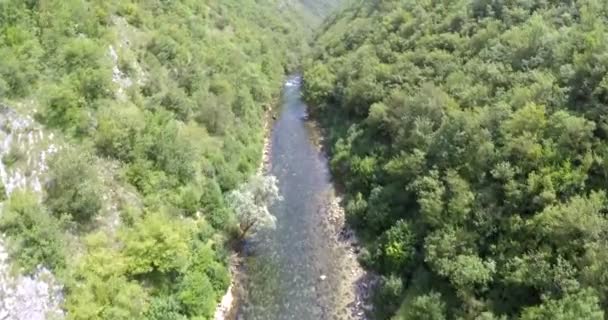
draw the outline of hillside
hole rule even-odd
[[[261,158],[265,112],[272,108],[286,72],[295,69],[321,11],[316,0],[285,6],[281,0],[159,1],[44,0],[40,1],[0,0],[0,189],[0,233],[0,318],[9,319],[211,319],[217,303],[229,285],[226,242],[238,231],[234,215],[223,195],[243,183],[258,169]],[[301,11],[311,4],[315,11]]]
[[[362,261],[384,277],[376,296],[377,316],[384,319],[603,319],[608,306],[607,197],[608,128],[606,114],[608,103],[608,8],[604,1],[586,0],[558,1],[509,1],[475,0],[439,1],[359,1],[325,24],[305,70],[305,96],[327,130],[334,174],[346,189],[348,218],[367,244]]]

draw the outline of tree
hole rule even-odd
[[[223,242],[234,226],[234,216],[223,197],[256,171],[260,160],[265,109],[276,101],[286,69],[294,70],[311,36],[308,15],[297,2],[278,7],[276,1],[231,0],[215,1],[178,1],[0,0],[0,97],[9,99],[0,109],[3,131],[10,134],[10,124],[24,125],[20,119],[3,116],[7,108],[15,108],[56,132],[38,137],[39,130],[12,132],[15,142],[28,145],[27,155],[10,151],[6,160],[31,184],[41,178],[45,183],[44,206],[31,204],[3,215],[9,252],[16,257],[22,254],[33,269],[39,264],[54,268],[65,285],[63,306],[69,319],[206,319],[229,282]],[[61,251],[53,249],[56,244],[68,246],[70,257],[61,268]],[[45,157],[51,153],[51,140],[61,151],[54,157]],[[66,230],[54,228],[64,226],[57,218],[66,216]],[[319,0],[305,0],[313,7]],[[50,159],[47,172],[44,158]]]
[[[179,303],[175,298],[171,297],[158,297],[151,300],[150,306],[144,316],[144,320],[186,320],[188,319],[186,315],[181,314],[181,307]]]
[[[374,314],[378,317],[383,318],[393,314],[395,310],[399,307],[399,302],[404,290],[404,286],[400,276],[392,275],[390,276],[381,278],[379,284],[378,284],[380,288],[374,293],[373,300],[377,308],[374,310]]]
[[[305,87],[306,97],[309,101],[316,103],[321,103],[331,98],[332,91],[335,84],[335,75],[328,70],[326,65],[322,64],[319,64],[307,69],[305,76],[307,80],[304,84]]]
[[[415,235],[410,224],[406,221],[400,220],[383,234],[382,238],[380,241],[379,255],[378,259],[383,263],[383,268],[389,272],[394,270],[401,273],[405,273],[409,264],[412,263],[416,253],[416,242]]]
[[[599,300],[593,290],[585,289],[580,292],[567,295],[560,299],[548,299],[538,306],[530,307],[523,310],[520,320],[536,320],[553,319],[557,320],[578,319],[600,320],[604,318],[604,312],[599,304]]]
[[[171,218],[167,213],[159,212],[152,212],[146,214],[139,223],[136,223],[133,229],[126,229],[122,231],[121,237],[124,242],[124,247],[122,251],[126,259],[128,273],[135,275],[146,275],[154,272],[167,273],[178,271],[187,264],[190,253],[190,242],[194,229],[184,220]]]
[[[250,181],[228,195],[228,200],[229,204],[233,209],[239,222],[241,234],[241,238],[245,238],[250,233],[255,233],[266,228],[274,228],[276,219],[270,212],[269,208],[275,201],[279,201],[281,198],[278,187],[276,177],[257,175],[250,179]]]
[[[575,0],[563,2],[482,0],[444,1],[365,1],[352,3],[325,23],[303,68],[304,96],[325,130],[333,174],[345,188],[349,221],[367,242],[365,263],[385,277],[401,276],[404,295],[386,295],[377,308],[402,304],[398,319],[410,311],[409,319],[423,319],[430,314],[439,314],[438,318],[486,319],[517,318],[525,309],[530,318],[594,318],[595,306],[583,292],[593,290],[600,307],[608,305],[606,273],[606,198],[608,121],[605,115],[608,100],[606,7],[602,1]],[[443,311],[414,314],[412,304],[417,295],[436,291],[442,294],[433,298]],[[419,287],[411,270],[428,269],[431,280]],[[380,319],[390,318],[391,314],[381,314]]]
[[[407,307],[405,314],[398,319],[400,320],[442,320],[446,319],[446,304],[442,301],[440,293],[435,292],[430,292],[430,293],[414,297]]]
[[[422,215],[427,223],[432,226],[439,226],[444,223],[442,216],[445,204],[444,200],[446,189],[442,182],[438,178],[439,173],[436,171],[431,171],[430,175],[418,178],[413,184],[412,186],[418,195],[418,203]]]
[[[95,144],[97,149],[102,155],[126,161],[131,161],[135,156],[136,145],[145,126],[145,122],[144,117],[139,109],[132,105],[114,105],[99,111],[98,124],[95,136]]]
[[[120,320],[135,319],[141,317],[147,308],[147,292],[135,281],[128,279],[125,273],[127,266],[126,259],[113,249],[110,240],[106,234],[99,232],[87,236],[85,240],[86,251],[73,268],[74,276],[68,280],[66,285],[71,294],[67,296],[65,307],[68,312],[70,319],[78,320],[97,319],[108,320],[115,319]]]
[[[187,273],[180,284],[178,295],[179,300],[184,307],[186,313],[193,317],[201,317],[205,319],[209,319],[212,317],[216,307],[217,296],[207,275],[199,271]]]

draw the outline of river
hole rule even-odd
[[[244,263],[244,289],[246,295],[239,307],[238,318],[245,320],[287,320],[364,319],[361,298],[367,286],[367,277],[356,261],[356,245],[345,235],[343,216],[331,180],[327,158],[318,146],[318,130],[308,121],[307,108],[301,98],[301,81],[299,76],[292,76],[285,82],[280,113],[271,131],[271,144],[267,171],[278,178],[279,187],[283,199],[270,209],[277,218],[276,229],[258,235],[248,246],[248,253]]]

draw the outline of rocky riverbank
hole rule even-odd
[[[336,194],[336,190],[331,190],[326,196],[325,200],[321,205],[319,212],[325,220],[324,228],[328,228],[328,233],[332,235],[332,238],[326,240],[331,241],[330,245],[335,246],[344,253],[341,256],[340,281],[340,287],[335,289],[340,292],[341,299],[340,301],[341,307],[347,309],[349,315],[348,319],[357,320],[365,320],[369,319],[369,314],[372,310],[371,297],[374,287],[378,282],[377,276],[365,270],[360,264],[358,260],[358,256],[361,251],[358,239],[352,229],[350,229],[345,220],[345,213],[342,204],[342,198]]]
[[[326,196],[320,207],[319,212],[325,220],[325,227],[329,229],[328,233],[333,235],[332,243],[346,252],[342,261],[344,273],[342,276],[343,282],[343,286],[340,290],[344,296],[345,306],[349,311],[352,319],[361,320],[369,319],[368,315],[374,309],[371,300],[373,291],[379,280],[378,276],[365,270],[359,263],[358,258],[361,251],[360,243],[355,233],[346,222],[345,211],[342,204],[343,200],[338,187],[334,181],[334,185]],[[321,127],[313,117],[306,115],[306,122],[310,138],[318,151],[328,158],[328,146]]]
[[[244,276],[241,271],[242,267],[242,259],[239,252],[234,252],[229,259],[229,266],[231,277],[231,282],[225,294],[220,301],[216,309],[214,316],[214,320],[233,320],[237,318],[238,301],[244,296],[242,285]],[[264,119],[264,136],[262,152],[262,158],[256,174],[265,174],[270,168],[270,155],[272,146],[271,143],[272,125],[274,122],[274,110],[271,108],[265,112]]]
[[[241,263],[239,258],[238,253],[233,253],[229,260],[230,267],[231,281],[230,285],[225,294],[220,301],[216,309],[214,316],[214,320],[231,320],[236,319],[236,306],[238,305],[237,300],[240,295],[238,291],[240,287],[240,271],[239,271]]]

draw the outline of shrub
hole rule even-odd
[[[0,182],[0,202],[2,202],[6,200],[7,196],[6,188],[3,182],[1,180]]]
[[[147,320],[186,320],[188,319],[185,315],[181,314],[181,307],[179,302],[175,298],[171,297],[159,297],[152,299],[149,309],[145,312],[144,319]]]
[[[403,284],[401,278],[397,276],[391,276],[387,277],[382,277],[379,288],[374,294],[374,301],[377,308],[375,311],[379,319],[383,319],[386,318],[395,312],[399,306],[403,292]]]
[[[141,285],[125,276],[125,260],[113,247],[111,240],[103,233],[95,233],[86,237],[86,251],[77,263],[73,271],[73,276],[66,285],[69,294],[64,304],[70,319],[79,320],[99,319],[104,320],[121,320],[140,319],[147,307],[148,295]]]
[[[154,272],[158,272],[162,274],[166,274],[178,271],[184,267],[187,263],[190,255],[190,248],[189,244],[194,230],[187,222],[179,219],[173,219],[165,213],[159,213],[155,212],[146,214],[142,220],[138,221],[132,229],[126,229],[122,230],[121,237],[124,243],[124,247],[122,251],[127,261],[127,268],[129,273],[135,275],[148,275]]]
[[[9,152],[2,157],[2,163],[8,168],[12,167],[15,164],[20,161],[25,157],[24,153],[18,145],[14,144],[13,143],[9,151]]]
[[[102,204],[100,197],[101,189],[101,184],[93,166],[93,158],[88,152],[80,150],[64,150],[53,157],[49,164],[50,181],[47,183],[46,188],[47,195],[45,201],[50,210],[57,216],[67,214],[77,222],[82,223],[88,222],[98,213],[101,208]]]
[[[102,155],[126,161],[130,161],[136,156],[134,154],[137,141],[145,126],[145,122],[144,117],[137,107],[130,105],[114,105],[100,111],[98,118],[98,124],[95,136],[95,145],[97,149]]]
[[[40,119],[51,127],[59,128],[64,131],[74,133],[85,133],[88,129],[90,120],[85,110],[85,102],[78,94],[67,79],[57,84],[51,85],[44,90],[45,102],[44,100],[45,107]]]
[[[12,193],[5,206],[0,217],[0,231],[8,237],[10,254],[21,268],[27,272],[33,272],[40,264],[53,269],[63,268],[65,264],[65,240],[61,230],[61,222],[50,215],[40,203],[34,194],[28,191],[17,191]]]

